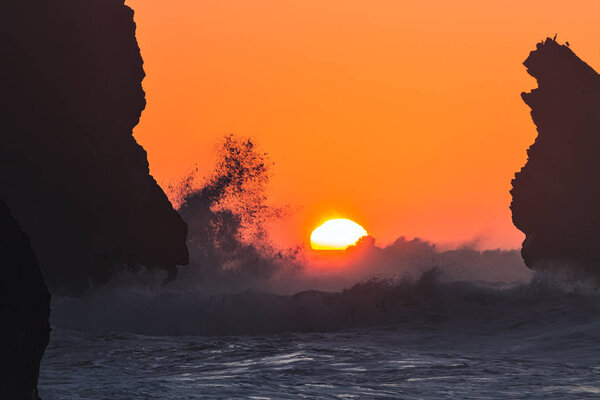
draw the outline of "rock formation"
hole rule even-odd
[[[2,271],[0,275],[0,319],[1,323],[0,336],[0,399],[37,399],[37,389],[40,361],[49,340],[50,328],[49,324],[50,296],[43,280],[36,256],[32,249],[28,238],[11,215],[5,204],[0,200],[0,254],[2,254]]]
[[[0,47],[3,53],[1,75],[2,106],[0,110],[0,195],[30,238],[38,257],[47,283],[52,293],[82,294],[90,282],[106,283],[115,269],[127,266],[142,266],[165,269],[172,278],[176,265],[187,264],[188,257],[185,239],[187,227],[150,174],[145,151],[133,138],[132,132],[145,106],[145,98],[141,83],[144,75],[142,58],[136,41],[133,11],[120,0],[9,0],[2,3],[0,17]]]
[[[582,272],[597,276],[600,271],[600,76],[567,46],[558,44],[553,38],[537,44],[524,63],[529,74],[537,80],[538,87],[529,93],[523,93],[522,98],[531,109],[531,116],[537,128],[538,135],[533,145],[527,150],[528,161],[512,182],[512,199],[511,207],[514,225],[526,234],[522,249],[522,255],[528,267],[538,270],[564,268],[577,273]]]

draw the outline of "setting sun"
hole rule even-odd
[[[367,231],[360,225],[348,219],[332,219],[327,221],[313,231],[310,238],[312,250],[343,250],[350,246],[355,244],[360,238],[367,235]]]

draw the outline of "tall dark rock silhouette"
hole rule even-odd
[[[37,399],[37,385],[41,357],[49,341],[50,325],[49,327],[50,296],[44,283],[37,259],[28,238],[11,215],[6,205],[0,200],[0,253],[2,258],[0,279],[0,399]]]
[[[568,47],[549,38],[536,46],[524,63],[529,74],[537,80],[538,87],[529,93],[523,93],[522,98],[531,109],[531,116],[537,128],[538,135],[533,145],[527,150],[528,161],[512,182],[512,197],[511,209],[515,226],[526,234],[522,249],[522,254],[526,264],[535,270],[568,269],[576,273],[586,273],[597,277],[600,273],[600,76]]]
[[[1,70],[2,106],[0,110],[0,194],[29,237],[40,261],[47,284],[53,293],[80,294],[93,282],[105,283],[117,267],[136,266],[165,269],[172,278],[176,271],[176,265],[187,264],[188,256],[185,240],[187,227],[150,174],[145,150],[135,142],[132,133],[145,106],[145,97],[141,83],[144,76],[143,63],[136,39],[133,11],[120,0],[8,0],[2,3],[0,18],[0,45],[3,55]]]

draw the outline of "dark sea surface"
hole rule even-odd
[[[587,399],[600,397],[600,297],[595,290],[560,289],[533,282],[509,289],[476,288],[472,286],[440,285],[427,293],[436,301],[426,301],[392,292],[378,297],[376,287],[367,294],[347,292],[340,298],[311,293],[309,303],[295,297],[276,297],[251,304],[256,314],[267,313],[265,318],[256,318],[256,324],[274,323],[268,327],[254,326],[247,317],[240,325],[235,325],[236,316],[223,313],[222,319],[231,320],[230,331],[273,331],[261,334],[203,334],[202,324],[215,324],[215,304],[211,315],[187,315],[193,335],[157,335],[155,329],[134,333],[123,317],[112,323],[102,322],[107,329],[90,329],[90,322],[69,324],[69,316],[83,311],[67,303],[55,302],[55,328],[41,368],[40,391],[44,400],[73,399],[429,399],[443,398],[464,399]],[[289,313],[284,319],[260,310],[259,304],[284,303],[268,312]],[[226,310],[249,301],[238,298],[227,302]],[[320,317],[311,319],[311,307]],[[300,332],[285,332],[290,326]],[[324,318],[339,325],[327,324]],[[299,319],[291,326],[290,319]],[[123,312],[133,312],[125,306]]]

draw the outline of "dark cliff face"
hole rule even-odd
[[[37,398],[37,385],[40,361],[49,340],[50,327],[48,322],[50,309],[50,296],[44,283],[38,263],[27,236],[23,233],[17,222],[13,219],[6,205],[0,200],[0,253],[2,257],[0,280],[0,388],[0,398],[20,400]]]
[[[187,227],[150,174],[145,151],[133,138],[132,132],[146,104],[141,84],[144,74],[140,52],[136,41],[133,11],[124,5],[124,0],[7,0],[0,9],[0,41],[3,52],[1,79],[2,106],[0,110],[0,194],[31,239],[48,285],[53,292],[80,293],[92,282],[105,283],[117,267],[143,265],[150,268],[163,268],[173,277],[176,265],[187,264],[188,256],[185,241]]]
[[[539,133],[534,143],[528,150],[528,163],[516,175],[513,181],[511,210],[515,226],[526,234],[522,250],[523,259],[530,268],[539,270],[565,268],[598,276],[600,269],[600,76],[568,47],[548,38],[532,52],[524,63],[529,74],[537,80],[538,87],[529,93],[523,93],[522,98],[531,109],[531,115]]]

